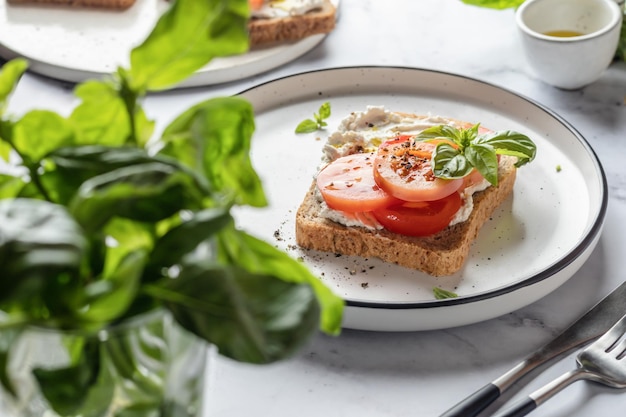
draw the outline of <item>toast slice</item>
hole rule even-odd
[[[413,237],[395,234],[385,230],[373,230],[362,227],[348,227],[319,216],[322,207],[316,196],[316,185],[315,180],[296,213],[296,242],[300,247],[346,255],[354,255],[364,257],[376,257],[385,261],[421,271],[434,276],[450,275],[458,271],[467,259],[472,243],[478,235],[480,229],[499,205],[503,203],[512,192],[516,176],[515,157],[501,156],[499,166],[499,185],[490,187],[473,195],[474,208],[466,221],[450,226],[438,233],[427,237]]]
[[[336,9],[330,1],[326,0],[322,8],[313,10],[302,15],[297,15],[284,17],[262,18],[253,17],[248,24],[250,43],[251,46],[265,45],[274,43],[283,42],[296,41],[313,35],[329,33],[334,29],[336,21]]]
[[[73,7],[79,7],[98,8],[116,10],[124,10],[129,8],[135,4],[135,0],[7,0],[8,3],[16,5],[21,4],[28,4],[49,5]]]

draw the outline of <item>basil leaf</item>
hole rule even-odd
[[[498,184],[498,166],[499,164],[497,156],[493,147],[488,144],[473,144],[465,149],[465,156],[472,166],[476,168],[486,180],[494,186]]]
[[[45,171],[40,178],[54,196],[54,200],[66,205],[84,182],[93,177],[110,172],[123,167],[154,162],[166,162],[157,158],[149,156],[147,152],[139,148],[127,146],[112,147],[95,145],[67,147],[57,149],[48,154],[44,162]]]
[[[12,141],[15,148],[21,156],[35,162],[40,160],[47,154],[57,148],[63,146],[68,146],[74,144],[74,130],[68,121],[56,113],[45,110],[34,110],[27,113],[19,120],[14,124]]]
[[[443,299],[456,298],[459,296],[454,292],[443,289],[439,287],[434,287],[433,290],[434,297],[439,300],[439,299]]]
[[[184,256],[192,253],[200,244],[216,234],[228,224],[232,224],[233,220],[228,210],[224,209],[208,209],[193,213],[191,218],[172,228],[168,231],[157,241],[153,250],[150,256],[149,266],[156,276],[158,271],[163,268],[168,268],[182,261]]]
[[[433,167],[433,171],[436,177],[446,179],[450,179],[461,178],[468,174],[472,171],[473,167],[468,161],[465,155],[462,154],[456,149],[449,144],[444,142],[437,145],[432,155]]]
[[[236,266],[221,266],[196,263],[184,267],[177,278],[162,281],[158,287],[153,287],[150,293],[162,300],[181,326],[216,345],[221,354],[236,360],[254,363],[269,363],[289,356],[305,342],[316,327],[320,311],[310,286],[287,282],[262,274],[253,273]]]
[[[203,196],[193,177],[187,173],[170,165],[155,162],[146,164],[124,167],[90,179],[81,185],[76,196],[72,200],[69,206],[71,212],[79,223],[89,232],[96,231],[102,227],[111,219],[116,216],[146,222],[156,222],[164,219],[183,209],[196,209],[201,207]]]
[[[11,347],[15,344],[22,333],[22,328],[18,327],[11,328],[2,328],[2,337],[0,337],[0,383],[3,389],[13,396],[18,396],[13,382],[9,375],[9,369],[8,369],[11,352]]]
[[[28,300],[32,292],[42,288],[53,277],[61,277],[65,274],[77,275],[81,265],[81,260],[86,250],[86,244],[82,230],[63,207],[39,200],[21,199],[0,200],[0,263],[4,266],[0,276],[0,299],[18,301]]]
[[[17,197],[25,185],[25,182],[20,178],[9,175],[4,174],[0,174],[0,199],[12,198]]]
[[[88,81],[77,86],[75,93],[82,101],[73,111],[68,119],[77,127],[77,144],[82,145],[98,144],[103,145],[124,145],[131,135],[129,117],[123,101],[119,96],[112,83],[100,81]]]
[[[154,318],[143,316],[141,325],[132,324],[124,328],[114,330],[102,345],[102,360],[112,372],[115,383],[118,387],[123,387],[123,394],[134,404],[151,403],[158,399],[162,399],[167,388],[165,382],[166,364],[171,360],[170,355],[175,343],[167,339],[172,338],[169,327],[170,322],[163,314],[154,314]],[[188,341],[178,339],[179,344]],[[151,370],[145,373],[141,370]]]
[[[416,137],[417,139],[426,140],[424,139],[446,138],[452,140],[456,143],[460,145],[461,143],[461,132],[456,128],[452,126],[446,125],[438,125],[426,129],[419,133]]]
[[[328,102],[324,102],[320,107],[318,111],[318,115],[317,120],[318,118],[320,122],[323,120],[328,118],[331,114],[331,110],[330,103]]]
[[[315,131],[318,130],[318,123],[310,119],[307,119],[299,123],[295,130],[295,133],[310,133]]]
[[[84,290],[85,297],[80,306],[78,317],[82,320],[104,324],[121,316],[131,305],[137,295],[147,255],[145,251],[136,250],[129,253],[120,261],[115,270],[101,279],[87,285]]]
[[[43,395],[56,413],[62,415],[74,415],[81,408],[87,397],[91,388],[97,380],[100,369],[100,360],[99,343],[96,338],[90,339],[84,345],[80,355],[75,362],[65,367],[51,369],[37,368],[33,369],[33,374]]]
[[[215,57],[247,52],[249,44],[247,26],[249,15],[249,7],[246,0],[177,0],[161,17],[153,30],[143,43],[131,51],[130,60],[131,64],[130,77],[135,91],[150,90],[161,90],[172,86],[188,77]]]
[[[13,131],[14,123],[10,121],[0,119],[0,156],[3,160],[8,162],[10,154],[13,149],[10,143],[11,143],[13,135]]]
[[[530,138],[518,132],[508,130],[504,131],[494,132],[480,136],[475,142],[477,144],[488,144],[495,148],[496,153],[505,155],[516,156],[518,160],[515,165],[519,167],[533,160],[536,155],[536,146]]]
[[[252,273],[272,276],[288,282],[299,283],[305,283],[311,286],[315,292],[317,300],[321,307],[320,326],[323,331],[330,334],[339,334],[341,327],[341,319],[344,306],[344,301],[337,296],[316,277],[301,263],[293,259],[286,254],[267,243],[243,232],[233,229],[225,229],[218,234],[223,262],[241,266]]]
[[[466,4],[471,5],[489,8],[498,9],[516,8],[520,6],[525,0],[462,0],[462,2]]]
[[[0,74],[0,117],[5,112],[7,101],[22,76],[28,67],[28,62],[24,59],[19,58],[7,62],[1,67]]]
[[[165,129],[162,139],[165,145],[159,154],[173,157],[206,179],[213,192],[221,194],[227,203],[244,204],[259,207],[265,206],[267,202],[260,179],[252,166],[249,155],[252,134],[254,130],[253,108],[249,102],[237,97],[209,99],[192,107],[177,118]]]

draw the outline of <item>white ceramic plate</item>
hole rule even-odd
[[[496,86],[470,78],[446,73],[410,68],[361,67],[332,69],[295,75],[255,87],[242,93],[255,106],[257,127],[253,142],[252,159],[264,182],[271,206],[262,210],[244,209],[236,215],[241,226],[303,260],[335,291],[347,301],[344,327],[380,331],[405,331],[443,328],[468,324],[496,317],[532,303],[560,286],[578,270],[596,245],[604,220],[607,203],[607,184],[601,165],[585,139],[569,124],[551,111],[528,99]],[[320,162],[322,144],[343,117],[354,111],[364,110],[367,105],[383,105],[388,109],[421,114],[429,113],[476,122],[495,130],[512,129],[528,134],[538,146],[537,159],[519,170],[513,196],[504,203],[482,229],[464,268],[453,276],[437,278],[376,260],[302,250],[295,246],[294,227],[295,213],[309,186]],[[301,120],[311,117],[324,101],[330,101],[332,111],[328,131],[297,135],[293,131]],[[455,291],[459,298],[435,301],[432,290],[435,286]]]
[[[81,82],[87,79],[98,78],[113,71],[120,65],[127,66],[131,49],[142,42],[150,32],[159,17],[168,7],[167,0],[137,0],[136,4],[126,11],[114,11],[64,8],[26,5],[8,5],[5,0],[0,0],[0,56],[8,60],[18,57],[28,58],[31,71],[54,78],[72,82]],[[210,85],[242,79],[273,69],[294,60],[313,48],[324,39],[325,35],[314,35],[297,42],[255,49],[245,54],[230,57],[216,58],[178,86],[183,87]],[[334,5],[339,6],[339,0],[335,0]]]

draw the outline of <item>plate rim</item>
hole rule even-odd
[[[506,295],[541,282],[557,274],[572,264],[596,242],[603,227],[608,207],[608,183],[604,169],[594,149],[583,135],[569,122],[553,110],[531,98],[505,87],[467,75],[447,71],[408,66],[368,65],[358,65],[356,66],[341,66],[318,69],[291,74],[272,79],[247,88],[233,95],[244,96],[248,93],[260,88],[293,78],[304,77],[322,72],[376,70],[389,71],[409,71],[419,73],[430,73],[452,78],[465,80],[482,85],[487,88],[495,89],[524,101],[544,112],[566,128],[584,148],[591,160],[596,171],[601,193],[601,199],[597,215],[579,243],[561,258],[541,271],[518,282],[494,289],[475,294],[439,300],[428,300],[417,302],[379,302],[352,300],[344,298],[347,307],[363,308],[379,310],[419,310],[472,304]]]

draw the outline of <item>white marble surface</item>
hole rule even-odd
[[[205,416],[332,416],[389,417],[412,416],[436,416],[467,395],[502,374],[529,353],[546,342],[626,278],[626,130],[626,64],[614,63],[598,82],[579,91],[562,91],[543,84],[534,77],[523,57],[511,10],[497,11],[464,5],[460,0],[341,0],[341,19],[335,31],[313,50],[296,61],[259,76],[218,86],[180,90],[148,97],[145,106],[149,114],[157,119],[161,128],[175,115],[193,103],[213,96],[233,94],[260,83],[303,71],[342,66],[369,65],[409,66],[439,70],[466,75],[504,87],[542,103],[570,122],[592,144],[606,171],[611,194],[605,228],[597,247],[586,264],[561,288],[532,305],[499,318],[464,327],[426,332],[382,333],[347,330],[335,338],[319,334],[294,358],[269,366],[244,365],[219,357],[211,365]],[[536,410],[532,415],[556,417],[619,416],[626,414],[626,393],[592,384],[579,382]],[[69,112],[74,102],[69,84],[28,73],[17,90],[9,110],[16,115],[33,108],[49,108]],[[570,355],[534,377],[515,387],[515,395],[520,396],[574,366],[574,358]],[[499,401],[492,411],[505,402]]]

